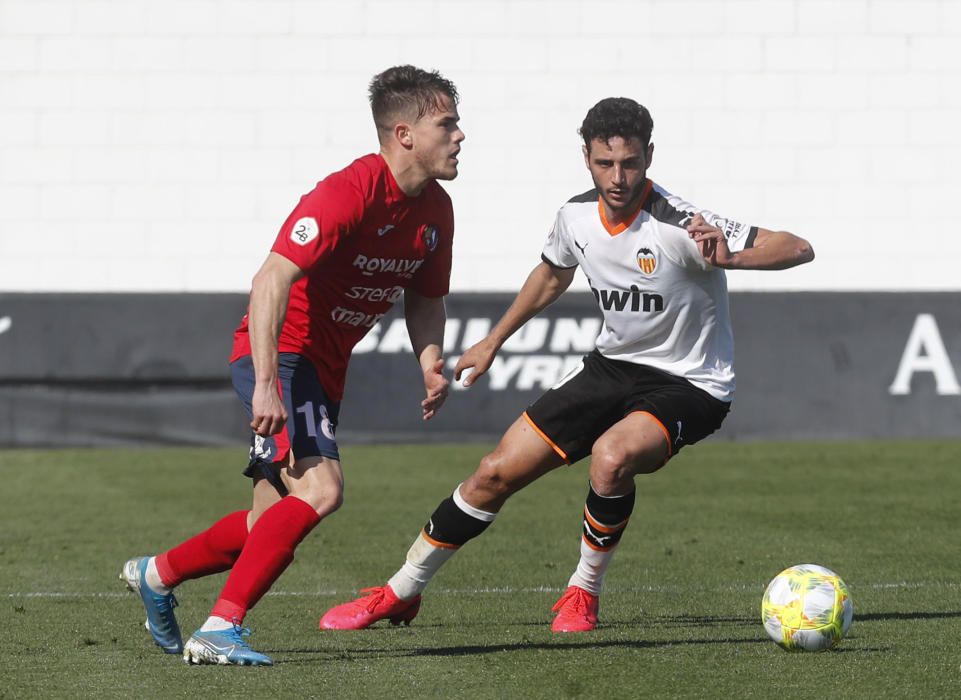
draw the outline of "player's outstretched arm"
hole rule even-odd
[[[703,257],[714,266],[729,269],[779,270],[786,269],[810,262],[815,258],[813,248],[807,240],[786,231],[775,231],[759,228],[752,247],[736,252],[731,252],[723,232],[705,221],[701,214],[697,214],[687,228],[690,237],[697,245]]]
[[[444,361],[442,357],[446,315],[443,297],[425,297],[407,288],[404,297],[404,312],[408,330],[415,356],[418,360],[423,373],[426,396],[421,403],[424,421],[431,419],[445,402],[449,387],[449,380],[443,375]]]
[[[248,323],[255,376],[255,386],[252,402],[252,415],[251,428],[259,435],[266,437],[280,432],[286,423],[287,413],[277,389],[278,367],[278,339],[285,315],[291,286],[303,274],[300,268],[291,261],[279,254],[271,252],[253,279],[248,316]]]
[[[556,268],[542,261],[529,275],[525,283],[504,315],[486,337],[467,350],[460,358],[454,370],[454,379],[459,381],[463,372],[468,369],[472,370],[464,380],[462,385],[469,387],[488,370],[500,348],[506,340],[529,320],[559,297],[570,285],[574,278],[575,268]]]

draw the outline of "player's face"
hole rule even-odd
[[[585,146],[583,150],[586,164],[591,173],[592,179],[606,206],[608,213],[614,216],[621,214],[627,215],[635,210],[640,202],[646,180],[646,171],[650,164],[653,151],[653,143],[646,147],[635,136],[627,140],[616,135],[606,142],[600,139],[593,139],[589,149]]]
[[[459,116],[456,107],[446,95],[440,95],[436,109],[430,111],[411,126],[411,132],[413,139],[413,154],[427,177],[442,180],[453,180],[458,174],[458,155],[460,151],[460,145],[465,136],[458,124]]]

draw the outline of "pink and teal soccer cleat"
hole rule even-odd
[[[420,594],[410,600],[402,600],[397,597],[389,585],[363,589],[361,593],[368,593],[368,595],[334,607],[327,611],[320,620],[319,628],[330,630],[357,630],[366,628],[387,617],[392,625],[404,624],[409,625],[419,611],[421,600]]]
[[[597,624],[599,604],[599,598],[585,590],[576,586],[570,586],[553,607],[552,611],[558,613],[552,624],[552,632],[584,632],[593,630]]]

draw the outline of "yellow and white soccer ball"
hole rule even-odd
[[[848,632],[853,620],[853,603],[845,583],[836,573],[822,566],[810,564],[803,564],[787,568],[772,580],[764,593],[761,609],[763,625],[769,636],[785,649],[814,651],[830,649],[836,646]]]

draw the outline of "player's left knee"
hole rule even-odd
[[[284,481],[290,493],[306,502],[323,518],[339,509],[343,502],[343,478],[339,463],[331,460],[306,460],[298,463],[286,473]]]
[[[328,516],[340,508],[343,502],[343,494],[342,489],[309,489],[305,492],[292,494],[305,501],[314,509],[321,518]]]
[[[606,440],[602,438],[595,443],[591,454],[590,479],[597,493],[604,496],[621,495],[631,489],[635,475],[655,472],[665,464],[667,459],[666,448],[660,444],[644,445],[641,449],[631,450],[614,440]]]
[[[591,463],[589,471],[591,482],[599,495],[620,495],[625,489],[629,490],[636,472],[634,461],[631,455],[619,445],[599,442],[595,444],[591,457]]]

